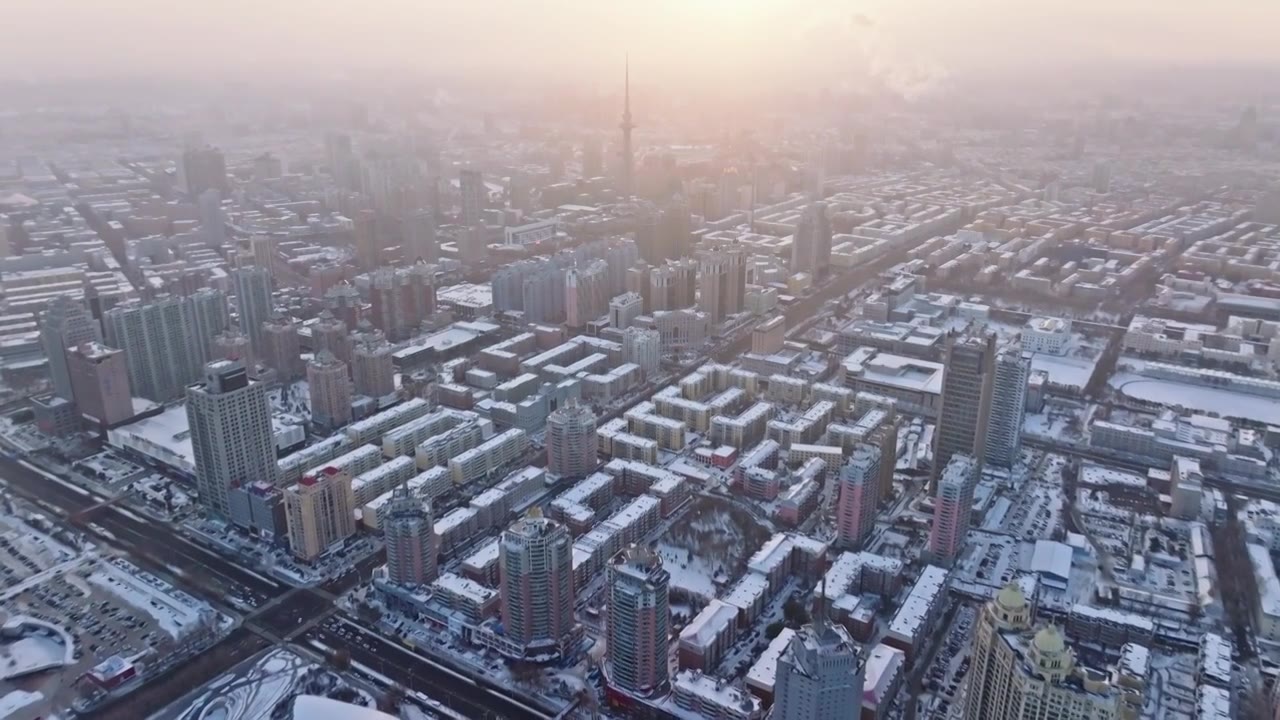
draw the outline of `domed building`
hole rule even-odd
[[[1122,648],[1122,659],[1115,667],[1099,670],[1079,665],[1061,630],[1053,624],[1035,628],[1035,605],[1017,583],[1009,583],[981,611],[973,641],[972,664],[964,687],[965,720],[1019,720],[1051,718],[1090,718],[1094,720],[1136,720],[1141,712],[1146,670],[1142,666],[1147,656],[1144,648],[1130,644]]]

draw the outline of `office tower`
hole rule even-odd
[[[650,284],[649,303],[649,312],[677,309],[674,296],[675,290],[675,271],[671,265],[667,265],[653,268],[649,275]]]
[[[185,386],[200,376],[198,340],[193,329],[190,300],[162,294],[150,303],[131,301],[112,308],[103,315],[107,344],[124,351],[132,390],[136,395],[158,402],[166,402],[182,396]]]
[[[843,626],[831,623],[825,616],[825,609],[818,609],[812,623],[804,626],[794,634],[777,660],[774,681],[774,707],[772,717],[778,720],[841,720],[859,718],[861,713],[866,660],[861,650]]]
[[[881,460],[879,449],[861,442],[856,446],[848,459],[840,469],[836,516],[837,526],[837,545],[843,548],[859,549],[873,528],[879,499]]]
[[[359,267],[367,272],[379,267],[381,260],[380,229],[376,214],[373,210],[365,209],[357,212],[353,221],[353,244],[355,248],[356,262]]]
[[[592,137],[585,140],[582,147],[582,179],[588,179],[603,176],[603,150],[601,141],[597,138]]]
[[[1015,720],[1059,718],[1088,718],[1092,720],[1132,720],[1141,716],[1145,678],[1132,674],[1134,670],[1122,662],[1106,671],[1081,666],[1059,629],[1051,624],[1035,631],[1035,609],[1016,583],[1009,583],[981,611],[974,630],[970,668],[965,680],[963,720]],[[1138,648],[1144,657],[1147,653],[1146,648]]]
[[[667,263],[673,274],[671,285],[671,305],[668,309],[681,309],[693,307],[697,303],[698,274],[699,264],[697,260],[686,257]]]
[[[427,210],[418,210],[409,214],[404,221],[404,241],[402,247],[402,257],[407,264],[420,260],[430,263],[436,262],[439,257],[439,249],[434,216],[432,212]]]
[[[815,279],[825,276],[829,270],[832,239],[832,232],[825,202],[810,203],[802,213],[793,236],[791,263],[791,273],[807,273]]]
[[[190,308],[192,333],[196,339],[197,361],[200,367],[209,361],[218,357],[214,349],[213,339],[230,328],[230,315],[226,295],[220,290],[212,288],[200,288],[183,300]]]
[[[317,321],[311,325],[311,350],[316,356],[322,351],[327,351],[333,354],[339,361],[349,364],[351,357],[351,344],[347,324],[336,317],[328,310],[322,310],[318,316]]]
[[[207,147],[202,149],[190,148],[185,150],[182,156],[179,169],[179,179],[181,187],[188,197],[195,199],[207,190],[215,189],[224,194],[230,189],[227,180],[226,165],[224,155],[217,148]]]
[[[275,371],[279,382],[287,384],[300,377],[303,372],[300,342],[297,330],[297,324],[289,317],[277,310],[262,328],[262,344],[261,357],[264,364]]]
[[[1007,469],[1015,466],[1020,454],[1020,439],[1025,412],[1027,387],[1031,369],[1031,357],[1023,354],[1020,346],[1014,345],[998,352],[994,362],[994,374],[990,416],[985,442],[984,463]]]
[[[669,587],[670,574],[664,568],[660,555],[647,547],[633,545],[615,554],[608,565],[607,642],[608,682],[631,694],[646,696],[666,686],[668,679],[668,638],[670,630]]]
[[[624,109],[620,125],[622,137],[621,151],[621,190],[624,198],[630,198],[633,194],[633,165],[632,132],[636,127],[632,119],[630,106],[629,83],[629,57],[625,68],[624,90]]]
[[[640,261],[627,269],[624,285],[626,291],[638,294],[642,299],[642,311],[648,313],[651,309],[650,304],[651,290],[650,275],[652,268],[647,262]]]
[[[704,253],[700,263],[698,278],[698,308],[707,315],[712,324],[719,324],[729,313],[727,302],[729,291],[729,259],[726,253],[717,249]]]
[[[608,307],[607,280],[607,264],[602,260],[593,260],[584,267],[570,267],[565,276],[565,302],[566,324],[571,327],[580,328],[606,314]]]
[[[976,463],[980,475],[984,459],[993,388],[993,368],[995,353],[995,335],[984,329],[957,337],[954,333],[946,338],[941,406],[934,436],[933,480],[934,484],[953,454],[969,455]]]
[[[355,328],[363,318],[363,304],[358,289],[348,282],[344,281],[330,288],[325,293],[325,303],[328,310],[349,328]]]
[[[40,316],[40,340],[49,364],[49,371],[55,395],[73,402],[74,397],[67,359],[67,352],[83,343],[101,340],[98,325],[83,302],[68,295],[57,295],[49,301],[45,310]]]
[[[660,369],[661,353],[661,336],[657,330],[637,327],[628,327],[623,334],[623,361],[638,364],[646,377],[650,377]]]
[[[978,466],[975,460],[967,455],[956,453],[951,456],[936,484],[933,522],[930,529],[928,561],[944,567],[951,565],[963,549],[965,538],[970,526],[974,488],[978,478]]]
[[[613,298],[609,304],[609,318],[611,327],[622,330],[630,327],[637,317],[643,314],[643,299],[638,293],[628,292]]]
[[[635,265],[640,259],[639,249],[636,243],[629,239],[614,239],[607,242],[595,259],[603,260],[607,267],[607,296],[613,297],[626,291],[627,270]]]
[[[574,630],[574,597],[571,535],[564,525],[542,516],[536,505],[525,517],[517,521],[501,534],[499,549],[500,556],[499,565],[503,623],[508,639],[523,646],[527,657],[554,654],[564,651],[565,642]]]
[[[356,506],[351,474],[334,467],[326,467],[305,476],[297,483],[284,490],[285,513],[290,546],[294,556],[306,562],[313,561],[330,548],[355,534],[356,528],[354,517]]]
[[[66,359],[71,383],[77,407],[81,415],[92,417],[105,427],[111,427],[131,418],[134,414],[127,366],[123,352],[94,341],[86,341],[68,351]]]
[[[237,329],[230,329],[214,337],[213,348],[210,359],[214,360],[218,359],[239,361],[247,368],[253,369],[256,363],[249,342],[248,337]]]
[[[215,188],[210,188],[199,194],[197,201],[201,225],[201,231],[207,244],[213,248],[220,248],[225,244],[227,237],[225,216],[222,209],[222,192]]]
[[[416,333],[424,321],[428,320],[437,311],[437,299],[436,276],[439,267],[421,260],[398,270],[401,291],[400,296],[402,315],[411,335]]]
[[[406,586],[419,586],[431,583],[437,576],[437,559],[431,508],[428,501],[415,496],[407,486],[401,485],[393,490],[386,516],[382,522],[387,558],[386,564],[388,579],[394,583]]]
[[[579,404],[576,399],[570,398],[565,406],[549,414],[546,424],[547,470],[563,477],[584,477],[595,469],[597,464],[596,441],[596,418],[588,406]]]
[[[393,347],[384,340],[356,342],[352,350],[352,374],[356,394],[376,398],[388,396],[395,393],[393,359]]]
[[[326,348],[316,352],[307,365],[307,374],[311,419],[316,424],[329,429],[334,429],[344,426],[352,420],[352,387],[347,365]]]
[[[481,171],[470,169],[461,169],[459,173],[460,204],[461,210],[460,224],[467,228],[471,228],[482,223],[482,211],[486,205],[487,191]]]
[[[250,266],[236,269],[232,273],[236,294],[236,304],[240,328],[249,338],[251,347],[256,355],[261,356],[262,325],[269,319],[273,308],[271,274],[267,268]]]
[[[275,253],[275,237],[261,234],[252,236],[249,240],[250,250],[253,260],[253,264],[269,271],[272,270]]]
[[[186,388],[186,410],[200,502],[208,512],[223,518],[229,517],[228,493],[231,487],[277,477],[276,449],[265,385],[250,381],[244,366],[237,361],[210,362],[205,368],[204,381]]]

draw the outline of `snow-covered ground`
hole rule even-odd
[[[345,679],[288,649],[274,648],[218,677],[202,688],[153,717],[158,720],[284,720],[290,717],[293,698],[299,694],[320,695],[367,707],[373,707],[376,703],[368,692],[350,685]]]
[[[1032,357],[1032,371],[1045,371],[1049,376],[1049,382],[1053,384],[1082,389],[1086,386],[1096,365],[1096,357],[1070,356],[1059,356],[1040,353],[1035,353]]]
[[[670,585],[675,588],[679,588],[690,594],[700,596],[708,600],[714,598],[717,592],[714,580],[714,569],[701,559],[692,555],[688,550],[670,545],[664,542],[658,542],[657,549],[663,560],[663,566],[670,574]]]
[[[1202,412],[1215,413],[1221,416],[1260,421],[1270,424],[1280,424],[1280,403],[1276,399],[1226,390],[1146,377],[1132,372],[1119,372],[1109,380],[1109,385],[1125,396],[1138,400],[1157,403],[1168,406],[1177,406]]]
[[[18,690],[14,690],[0,697],[0,718],[10,718],[17,717],[18,712],[24,708],[42,701],[44,697],[41,693]]]

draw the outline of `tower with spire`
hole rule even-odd
[[[626,59],[624,81],[624,109],[620,126],[622,133],[622,189],[625,197],[630,198],[633,193],[633,165],[632,142],[632,131],[635,127],[631,116],[629,93],[629,54]]]

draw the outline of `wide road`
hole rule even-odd
[[[550,714],[533,710],[501,691],[486,686],[483,678],[468,677],[426,660],[408,649],[373,632],[361,630],[350,624],[344,624],[348,631],[345,635],[340,635],[327,625],[318,626],[305,635],[306,639],[315,640],[330,648],[342,647],[350,651],[352,661],[386,677],[412,691],[422,692],[468,718],[479,720],[486,718],[508,718],[516,720],[545,720]]]
[[[298,589],[239,566],[176,532],[172,526],[137,514],[126,508],[108,505],[95,509],[78,528],[103,544],[121,551],[142,567],[172,580],[174,584],[222,609],[244,611],[244,607],[228,607],[233,593],[246,605],[265,608],[262,613],[248,612],[244,630],[238,631],[198,657],[102,710],[102,717],[126,717],[114,714],[119,709],[132,707],[130,699],[136,696],[149,707],[174,699],[221,674],[264,647],[257,639],[261,633],[282,637],[318,615],[333,613],[332,597],[352,588],[384,561],[381,553],[359,563],[355,570],[323,584],[318,590]],[[453,692],[453,701],[444,703],[470,717],[540,718],[548,715],[534,713],[500,694],[466,682],[395,643],[360,639],[372,651],[317,626],[297,639],[316,637],[329,647],[349,650],[357,661],[376,669],[385,657],[394,657],[396,662],[377,672],[442,702]],[[0,456],[0,474],[10,491],[63,522],[87,509],[101,505],[103,498],[54,481],[14,460]],[[180,678],[179,688],[168,687]]]

